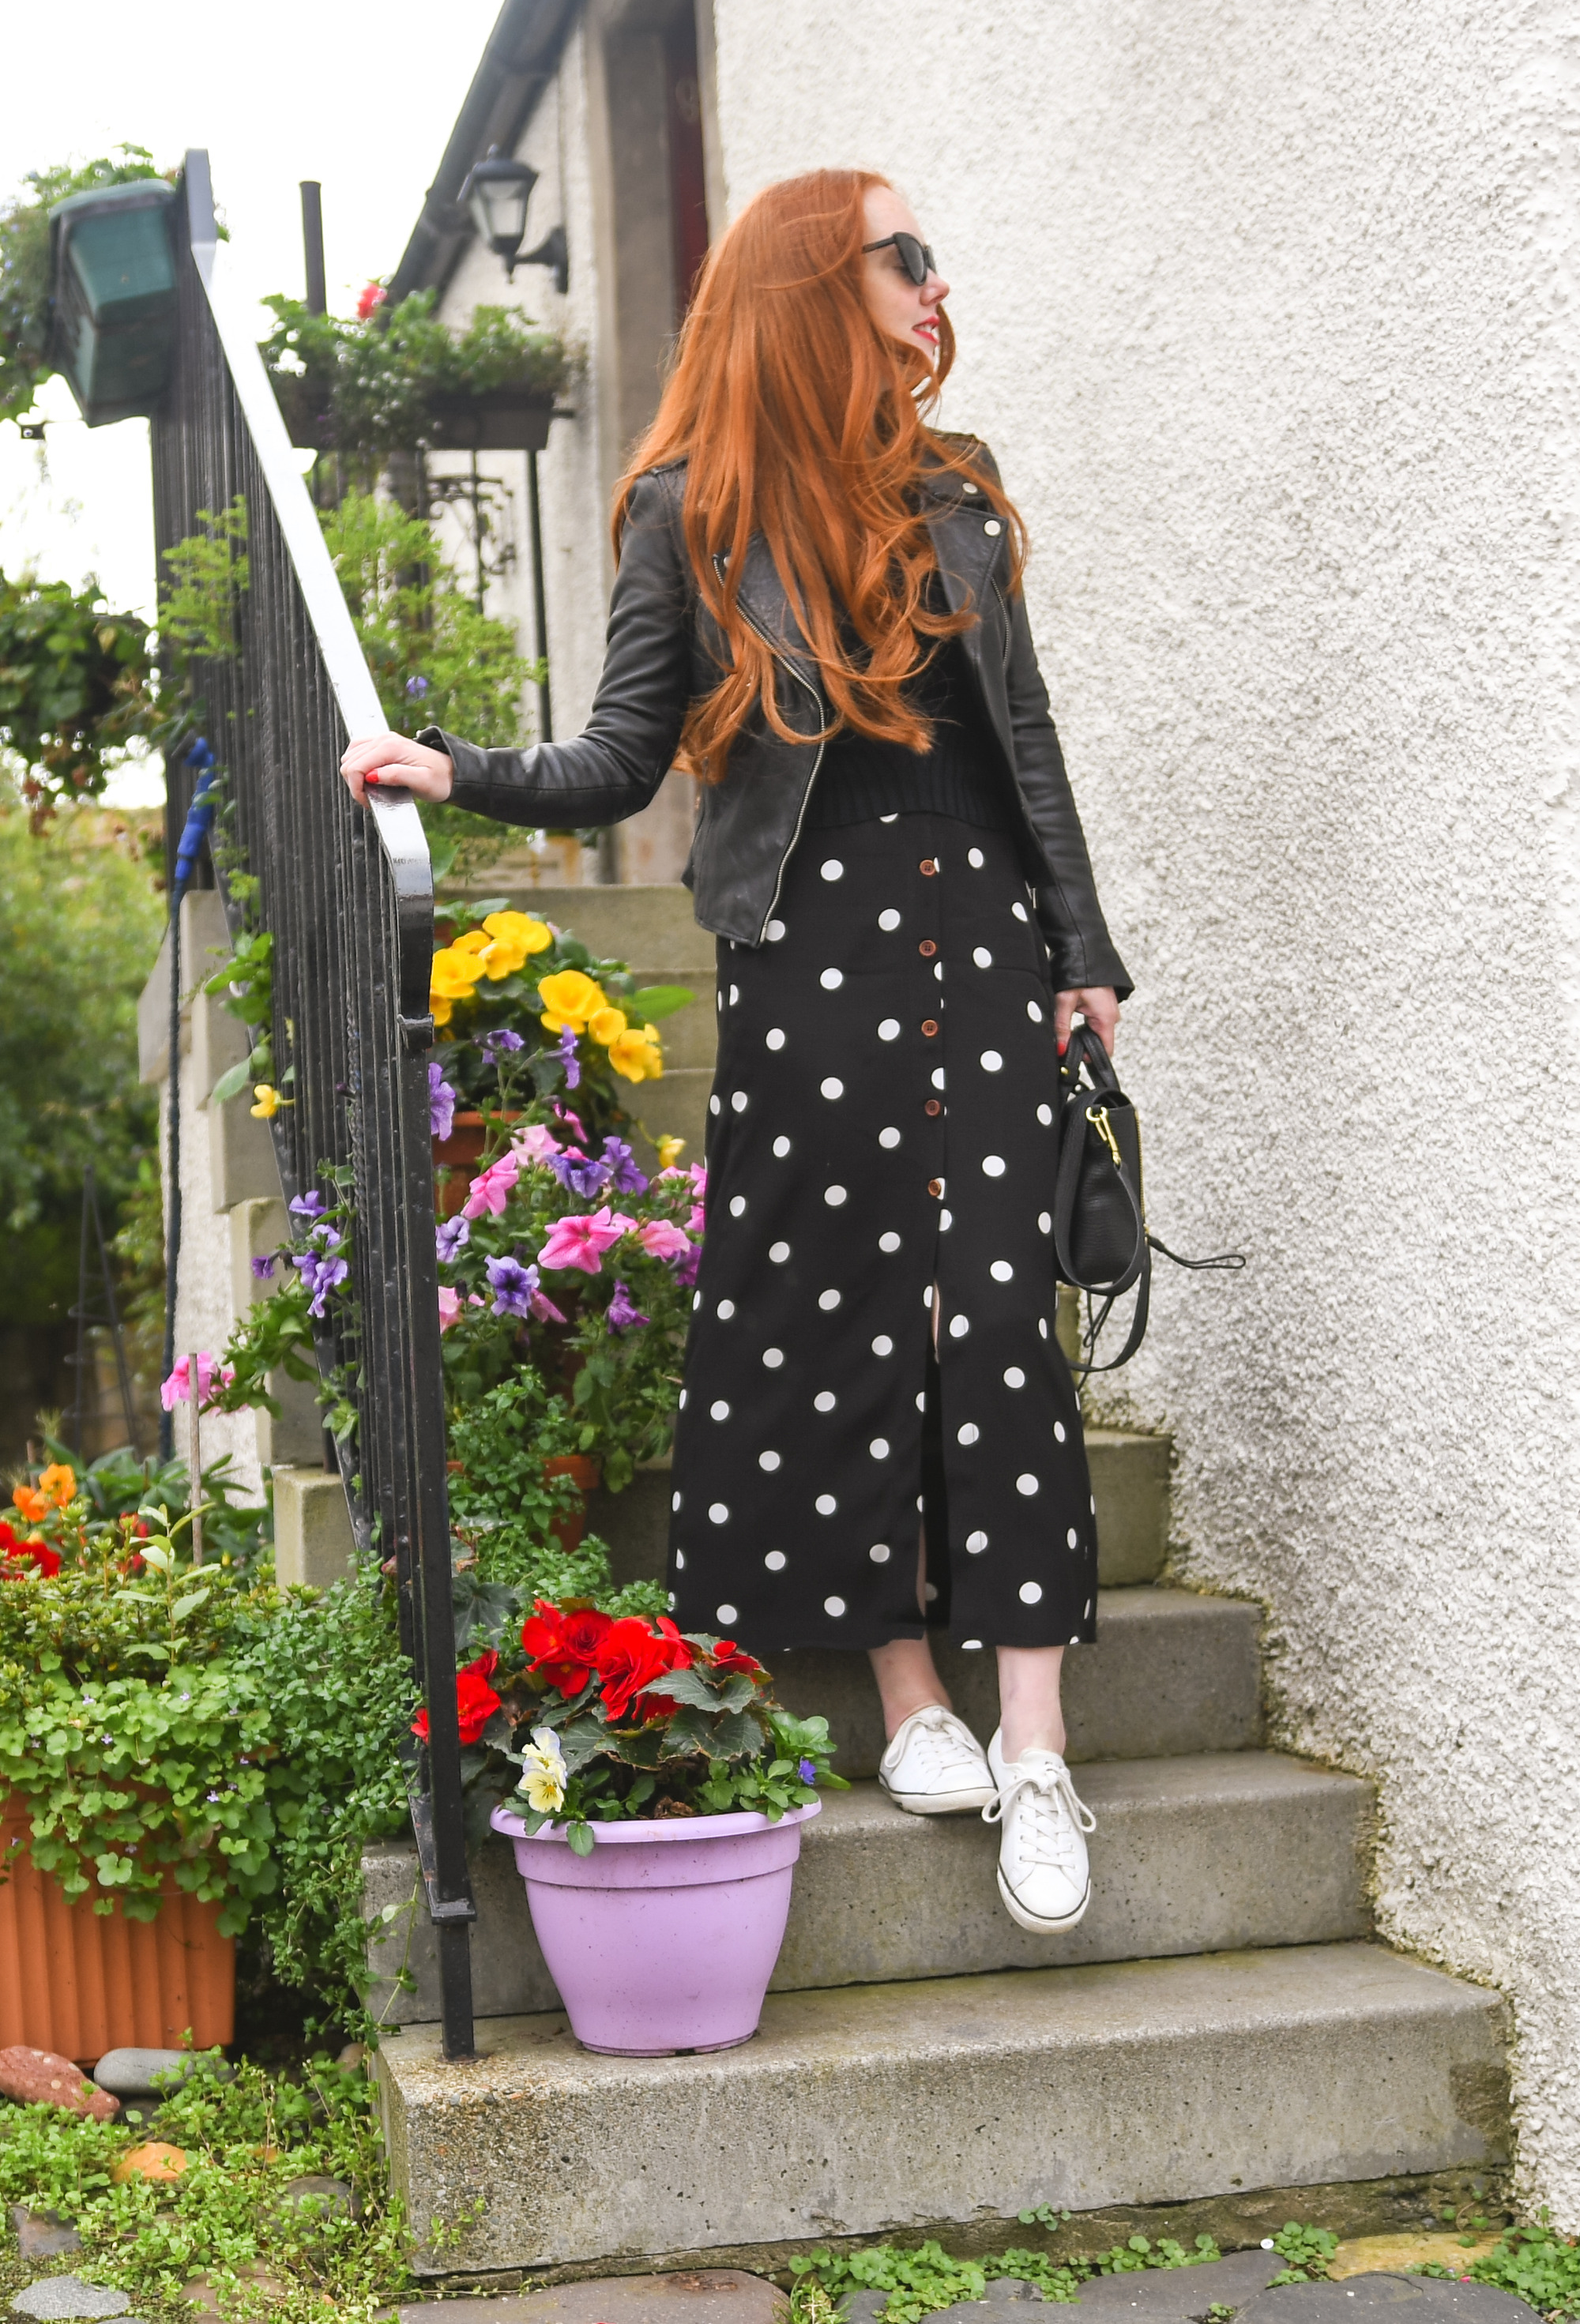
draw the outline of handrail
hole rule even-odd
[[[355,807],[337,770],[346,742],[387,723],[215,224],[208,153],[189,151],[175,213],[179,320],[170,385],[152,425],[157,547],[162,555],[240,498],[246,509],[250,584],[237,604],[238,654],[202,664],[204,723],[226,779],[227,833],[257,883],[257,915],[273,937],[273,1041],[278,1081],[290,1066],[290,1101],[271,1125],[283,1189],[292,1198],[348,1165],[356,1192],[351,1305],[327,1312],[317,1348],[320,1367],[351,1388],[358,1416],[354,1443],[337,1448],[362,1571],[377,1588],[394,1575],[402,1635],[429,1706],[430,1739],[407,1769],[412,1821],[439,1946],[445,2055],[472,2054],[469,1922],[474,1918],[463,1829],[427,1057],[435,1032],[429,1001],[434,904],[431,859],[411,798],[381,791],[367,811]],[[185,769],[167,769],[172,816],[185,815]]]

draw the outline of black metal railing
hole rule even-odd
[[[257,887],[256,920],[273,936],[273,1052],[277,1078],[294,1069],[272,1129],[286,1200],[317,1185],[326,1167],[352,1166],[355,1191],[354,1320],[325,1330],[319,1365],[351,1383],[358,1425],[339,1456],[360,1563],[374,1580],[392,1571],[399,1585],[402,1641],[424,1684],[431,1740],[410,1768],[412,1820],[439,1952],[445,2054],[471,2054],[470,1896],[462,1821],[427,1065],[434,891],[425,834],[410,798],[380,796],[366,813],[355,807],[337,771],[347,739],[386,724],[356,633],[215,226],[208,154],[189,151],[175,223],[180,312],[171,383],[152,427],[158,553],[204,530],[201,514],[245,504],[248,586],[236,597],[236,654],[201,665],[203,731],[224,772],[227,834]],[[170,752],[170,825],[179,834],[194,781],[179,748]],[[226,895],[233,936],[242,916]]]

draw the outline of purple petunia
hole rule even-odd
[[[577,1050],[577,1038],[574,1028],[568,1025],[562,1028],[556,1053],[565,1070],[566,1086],[568,1090],[574,1090],[578,1086],[581,1077],[581,1068]]]
[[[688,1253],[682,1254],[673,1266],[673,1279],[679,1287],[691,1287],[695,1284],[700,1265],[701,1245],[693,1243]]]
[[[533,1297],[538,1289],[539,1271],[535,1266],[524,1266],[512,1256],[488,1259],[485,1270],[489,1285],[494,1293],[493,1312],[497,1315],[514,1315],[525,1318],[531,1314]]]
[[[277,1254],[267,1253],[254,1256],[250,1260],[251,1272],[256,1280],[268,1280],[273,1277],[277,1262]]]
[[[451,1264],[470,1240],[470,1222],[462,1214],[439,1223],[436,1231],[437,1258],[440,1265]]]
[[[333,1255],[332,1248],[322,1253],[311,1250],[293,1255],[292,1263],[299,1270],[303,1283],[312,1295],[309,1313],[320,1319],[325,1315],[325,1298],[330,1290],[346,1279],[349,1271],[347,1260]],[[332,1235],[331,1245],[338,1243],[340,1238]]]
[[[798,1773],[801,1781],[808,1785],[816,1781],[817,1769],[814,1763],[808,1758],[802,1757],[798,1765]]]
[[[324,1196],[318,1190],[312,1190],[291,1201],[289,1207],[291,1213],[304,1219],[315,1220],[322,1216],[328,1207]]]
[[[418,700],[423,699],[430,689],[430,682],[425,676],[414,675],[406,680],[405,690],[408,697]]]
[[[639,1194],[647,1192],[649,1181],[635,1165],[629,1144],[611,1135],[604,1142],[603,1159],[609,1171],[608,1185],[611,1192]]]
[[[441,1139],[448,1139],[451,1134],[458,1092],[445,1080],[442,1067],[438,1062],[430,1062],[428,1065],[430,1137]]]
[[[622,1280],[616,1279],[606,1315],[607,1327],[612,1333],[646,1325],[651,1319],[637,1310],[632,1299],[627,1286]]]
[[[524,1047],[522,1037],[509,1028],[501,1028],[491,1031],[481,1037],[478,1046],[495,1061],[502,1055],[520,1052]]]
[[[573,1149],[548,1157],[548,1166],[564,1187],[585,1199],[591,1199],[604,1191],[610,1179],[610,1166],[603,1158],[592,1157]]]

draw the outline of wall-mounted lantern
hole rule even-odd
[[[522,254],[529,201],[539,175],[527,163],[504,156],[496,145],[472,170],[461,192],[479,235],[504,265],[508,279],[513,279],[516,264],[542,264],[552,269],[557,290],[564,296],[568,287],[568,252],[563,226],[555,227],[534,250]]]

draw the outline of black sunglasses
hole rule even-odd
[[[905,272],[914,285],[920,287],[937,268],[933,250],[908,233],[898,232],[887,237],[862,246],[863,254],[893,246]]]

